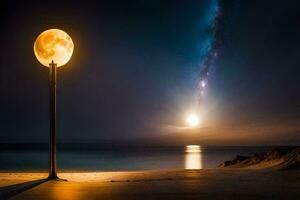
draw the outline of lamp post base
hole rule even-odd
[[[67,179],[63,179],[56,176],[57,177],[50,177],[49,175],[48,180],[59,181],[63,181],[64,182],[69,181]]]
[[[57,176],[48,176],[48,179],[59,179],[59,177]]]

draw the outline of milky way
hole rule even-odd
[[[225,0],[216,0],[212,1],[208,12],[208,16],[207,25],[203,30],[202,37],[206,40],[202,41],[201,53],[200,70],[197,88],[197,93],[199,107],[201,105],[206,88],[209,80],[210,70],[214,62],[218,55],[218,47],[220,46],[221,40],[222,26],[224,18],[225,4]]]

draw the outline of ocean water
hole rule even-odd
[[[146,170],[169,169],[195,169],[214,168],[224,161],[232,159],[237,155],[253,155],[254,153],[268,151],[274,147],[265,147],[249,147],[209,146],[202,146],[198,144],[191,146],[139,146],[113,145],[81,144],[60,144],[57,149],[57,163],[59,171],[115,171]],[[0,171],[47,171],[49,155],[47,145],[37,144],[18,145],[16,144],[2,144],[0,148]]]

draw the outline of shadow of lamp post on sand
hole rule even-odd
[[[49,68],[49,75],[50,97],[50,134],[49,157],[49,179],[58,179],[57,173],[56,154],[56,90],[57,68],[58,68],[66,64],[70,59],[73,53],[74,46],[73,42],[71,38],[68,34],[61,30],[57,29],[50,29],[41,33],[36,39],[34,43],[34,53],[38,61],[43,65]]]

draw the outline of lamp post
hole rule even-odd
[[[49,150],[50,152],[49,157],[50,155],[49,164],[49,178],[58,178],[57,175],[56,156],[56,70],[57,66],[54,62],[53,59],[52,62],[48,65],[50,66],[49,71],[50,92],[50,141]]]
[[[73,42],[71,38],[68,34],[61,30],[57,29],[50,29],[43,32],[39,35],[35,41],[34,46],[34,52],[36,57],[41,64],[45,66],[49,67],[50,104],[50,130],[49,159],[49,179],[58,179],[57,173],[56,154],[56,86],[57,72],[57,68],[67,63],[70,59],[72,55],[74,46]]]

